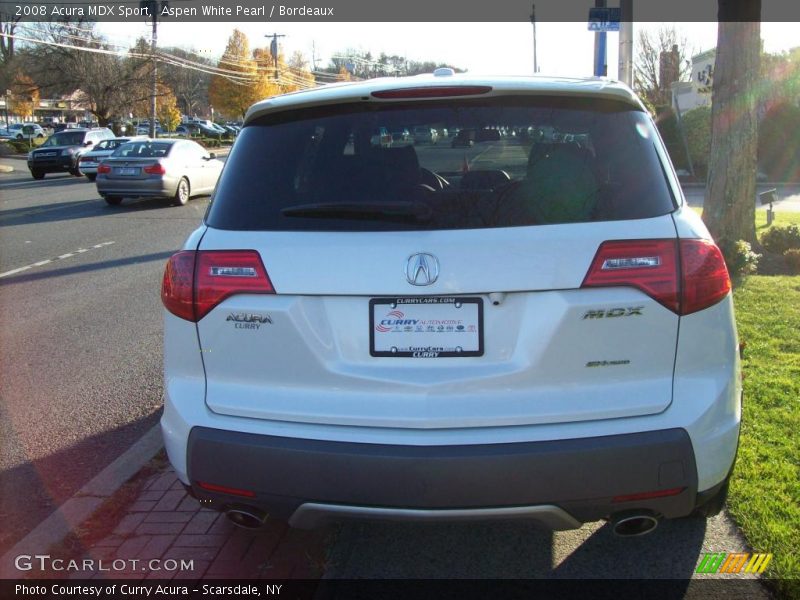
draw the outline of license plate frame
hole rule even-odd
[[[436,297],[386,297],[369,299],[370,355],[374,357],[409,358],[462,358],[484,356],[483,298],[477,297]],[[376,313],[385,314],[386,319],[376,317]],[[419,341],[413,342],[414,336]]]
[[[115,174],[123,176],[135,176],[139,174],[140,169],[136,167],[118,167]]]

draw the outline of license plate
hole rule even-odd
[[[427,358],[483,356],[483,303],[480,297],[415,297],[411,298],[378,298],[370,300],[370,355],[376,357],[402,357]]]
[[[116,170],[117,174],[122,175],[136,175],[140,172],[138,168],[119,168],[117,169]]]

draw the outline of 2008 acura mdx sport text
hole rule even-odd
[[[577,528],[584,522],[611,518],[618,534],[645,534],[662,518],[717,514],[724,502],[737,448],[741,398],[740,367],[729,278],[722,256],[698,216],[688,208],[663,144],[644,106],[626,86],[606,79],[473,78],[444,69],[427,76],[333,85],[265,100],[250,108],[202,224],[167,264],[162,291],[165,313],[165,410],[161,423],[171,464],[191,491],[245,527],[257,527],[269,516],[302,528],[341,518],[441,520],[530,519],[552,529]],[[371,132],[420,128],[478,131],[474,146],[414,145],[413,140],[374,144]]]

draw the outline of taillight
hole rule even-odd
[[[155,163],[155,164],[147,166],[143,168],[143,172],[149,174],[166,175],[166,170],[163,165],[159,163]]]
[[[111,168],[109,165],[101,163],[98,167],[97,171],[99,175],[100,174],[106,174],[111,172]]]
[[[691,239],[635,240],[602,242],[581,287],[596,287],[627,286],[639,289],[678,315],[687,315],[715,304],[727,295],[731,288],[730,281],[722,254],[714,243],[707,240]]]
[[[370,94],[374,97],[384,99],[428,98],[449,97],[454,97],[486,94],[494,89],[490,86],[484,86],[474,85],[472,86],[431,86],[412,88],[404,88],[375,91]]]
[[[642,240],[608,241],[601,244],[581,287],[629,286],[637,288],[674,312],[679,312],[678,270],[677,263],[677,240]]]
[[[162,301],[167,310],[181,318],[195,322],[200,320],[217,305],[230,296],[242,293],[270,294],[275,292],[258,253],[252,250],[234,250],[230,251],[181,251],[172,256],[168,262],[164,274],[162,285]]]
[[[95,160],[94,157],[84,156],[83,155],[80,159],[80,162],[89,162]]]
[[[705,240],[681,240],[680,246],[681,254],[682,284],[682,314],[686,315],[701,310],[718,302],[726,296],[731,289],[731,283],[725,262],[722,253],[713,242]]]

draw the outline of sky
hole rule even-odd
[[[331,56],[352,49],[405,56],[408,60],[429,60],[448,63],[475,74],[524,75],[533,73],[533,29],[531,23],[334,23],[224,23],[177,23],[161,22],[158,31],[159,47],[176,46],[194,50],[212,60],[221,57],[231,30],[238,26],[248,37],[252,48],[269,46],[265,35],[276,32],[287,36],[280,40],[283,54],[290,55],[299,49],[309,61],[315,56],[319,67],[327,66]],[[540,22],[536,27],[538,64],[541,74],[564,76],[591,76],[593,68],[594,33],[588,31],[587,23],[562,23]],[[638,29],[656,30],[662,26],[675,26],[680,36],[686,37],[691,55],[716,46],[717,23],[634,23],[634,40]],[[800,45],[796,23],[762,23],[762,36],[766,52],[779,52]],[[138,26],[127,23],[101,23],[98,28],[114,43],[131,46],[140,35],[150,39],[150,25],[143,22]],[[608,76],[616,78],[618,73],[618,33],[608,33]]]

